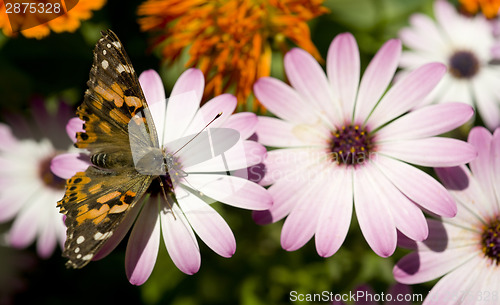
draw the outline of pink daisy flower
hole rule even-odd
[[[192,161],[200,156],[200,148],[211,149],[197,142],[200,136],[191,143],[195,148],[180,149],[175,156],[185,176],[179,177],[174,185],[174,191],[177,202],[166,202],[159,189],[155,191],[150,187],[149,193],[135,206],[102,249],[95,255],[94,260],[103,258],[115,248],[136,221],[128,241],[125,260],[127,277],[132,284],[141,285],[148,279],[154,267],[162,235],[167,249],[175,265],[185,274],[194,274],[199,270],[201,262],[199,247],[195,234],[216,253],[224,257],[230,257],[235,253],[236,245],[234,236],[229,226],[210,204],[216,200],[232,206],[254,210],[265,210],[272,205],[272,198],[262,186],[243,178],[247,167],[260,163],[266,154],[266,149],[259,143],[247,140],[255,131],[257,120],[256,115],[251,113],[240,113],[231,115],[238,104],[234,95],[226,94],[215,97],[200,108],[200,103],[204,87],[204,80],[202,72],[196,69],[189,69],[180,76],[167,103],[162,82],[159,75],[153,70],[143,72],[139,79],[149,106],[161,145],[169,151],[175,152],[177,148],[169,147],[169,143],[184,144],[189,140],[220,112],[221,116],[211,124],[210,128],[229,128],[239,132],[239,141],[222,154],[201,162]],[[52,168],[56,172],[69,177],[76,172],[74,164],[78,165],[76,155],[65,155],[54,160]],[[217,151],[217,143],[225,140],[214,132],[212,140]],[[81,122],[73,121],[72,132],[81,131]]]
[[[279,118],[260,117],[256,132],[259,142],[268,146],[280,148],[269,152],[264,164],[266,170],[260,184],[268,185],[274,201],[272,209],[253,214],[258,224],[274,223],[288,215],[281,232],[281,246],[290,252],[301,247],[314,236],[318,255],[326,257],[333,255],[342,244],[347,234],[353,211],[353,203],[362,233],[373,251],[383,257],[390,256],[396,248],[397,230],[414,240],[425,240],[428,231],[422,208],[444,217],[453,217],[456,212],[456,205],[451,196],[434,178],[407,163],[423,166],[452,166],[468,162],[476,156],[475,149],[469,144],[459,140],[435,136],[460,126],[474,114],[471,106],[459,103],[450,103],[419,108],[410,112],[438,83],[447,69],[441,63],[431,63],[418,68],[385,92],[395,73],[401,50],[400,40],[391,40],[384,44],[368,66],[360,82],[359,52],[355,39],[350,33],[337,35],[329,49],[327,59],[327,76],[311,55],[300,49],[294,49],[285,55],[284,63],[287,76],[293,88],[274,78],[260,78],[254,87],[255,94],[262,104]]]
[[[64,135],[64,127],[71,115],[71,109],[65,103],[60,103],[57,113],[49,114],[42,100],[35,100],[31,105],[34,123],[28,122],[24,119],[13,114],[7,117],[11,127],[0,122],[0,183],[2,187],[0,191],[0,222],[14,221],[6,237],[8,245],[18,248],[25,248],[37,240],[37,252],[40,257],[46,258],[51,255],[58,244],[62,247],[65,240],[65,228],[62,218],[55,204],[64,194],[64,188],[65,180],[53,173],[50,169],[50,162],[54,157],[71,149],[71,141]]]
[[[500,125],[500,91],[497,86],[500,81],[500,67],[492,61],[499,56],[499,40],[494,35],[492,24],[481,14],[474,17],[469,17],[459,14],[451,4],[446,1],[436,1],[434,5],[435,21],[426,15],[418,14],[411,16],[410,21],[411,26],[400,31],[401,40],[408,49],[401,56],[400,67],[404,68],[403,74],[428,62],[440,62],[446,65],[448,69],[441,82],[423,103],[440,103],[452,101],[461,101],[476,107],[485,125],[492,129]]]
[[[474,161],[470,162],[469,167],[461,166],[449,168],[437,168],[436,173],[459,205],[456,217],[452,219],[428,219],[430,231],[428,239],[423,242],[412,242],[402,237],[400,245],[417,251],[402,258],[395,266],[393,272],[397,281],[408,284],[426,282],[443,276],[426,297],[423,304],[499,304],[500,300],[500,200],[500,129],[496,129],[493,135],[483,127],[475,127],[470,132],[468,142],[476,148],[479,154]]]

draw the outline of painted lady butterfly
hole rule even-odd
[[[102,32],[102,37],[95,46],[94,59],[83,103],[77,110],[78,117],[84,121],[84,132],[77,132],[76,147],[86,149],[90,152],[92,165],[84,172],[77,173],[67,181],[65,196],[57,203],[61,213],[66,214],[67,238],[63,255],[68,258],[67,267],[81,268],[89,262],[110,237],[126,215],[147,190],[153,180],[159,176],[140,174],[136,168],[131,145],[133,141],[144,147],[159,148],[158,139],[145,98],[137,76],[120,41],[112,30]],[[129,133],[129,122],[139,126],[133,135]],[[164,180],[171,189],[172,183],[167,174]]]

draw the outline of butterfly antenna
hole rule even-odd
[[[185,147],[191,142],[198,136],[212,123],[221,116],[223,112],[220,112],[204,127],[191,139],[176,151],[171,155],[173,156],[176,154]]]
[[[172,213],[174,220],[176,220],[175,213],[174,215],[173,207],[168,199],[167,195],[165,191],[164,185],[160,177],[158,177],[158,181],[159,181],[161,187],[162,193],[169,208]]]

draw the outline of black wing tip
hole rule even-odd
[[[107,30],[103,30],[99,33],[101,33],[102,37],[111,36],[116,36],[116,34],[110,29],[105,29]]]

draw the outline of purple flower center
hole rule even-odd
[[[352,165],[360,164],[366,161],[369,157],[370,153],[373,149],[372,138],[366,128],[363,128],[358,125],[345,125],[331,133],[330,149],[332,161],[337,162],[337,164]]]
[[[492,222],[489,226],[485,227],[482,236],[482,243],[483,247],[482,249],[485,256],[493,260],[497,264],[495,265],[500,265],[500,217]]]
[[[478,72],[479,68],[479,61],[476,56],[472,53],[468,51],[457,51],[450,57],[449,62],[449,70],[452,75],[457,78],[472,78]]]
[[[46,186],[58,190],[62,190],[64,189],[66,180],[59,177],[52,173],[50,166],[52,158],[56,155],[52,155],[42,160],[39,165],[39,176]]]

